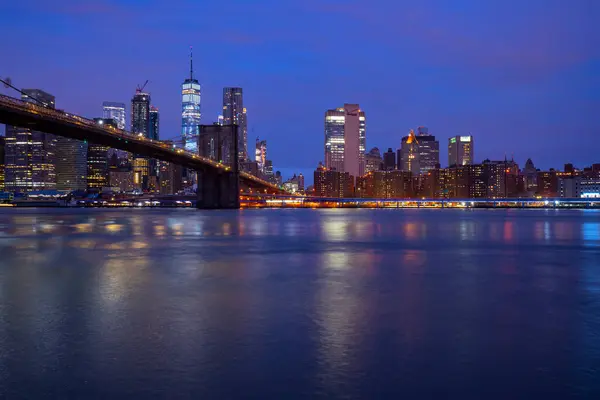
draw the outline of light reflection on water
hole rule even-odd
[[[599,389],[600,355],[600,213],[576,211],[352,210],[255,210],[200,212],[193,210],[50,210],[0,210],[0,389],[14,396],[38,398],[49,392],[60,398],[116,397],[125,393],[131,397],[180,397],[233,398],[243,396],[259,398],[404,398],[512,398],[516,392],[526,397],[563,398],[575,393],[591,397]]]

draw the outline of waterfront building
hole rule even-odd
[[[160,186],[159,193],[162,195],[178,194],[177,193],[183,190],[182,175],[182,167],[179,165],[171,163],[164,161],[159,161],[159,182]]]
[[[5,185],[5,137],[0,136],[0,192],[3,192],[5,188],[4,183]]]
[[[325,167],[330,170],[335,170],[339,172],[347,172],[352,176],[362,176],[365,172],[366,129],[366,117],[365,112],[361,110],[358,104],[344,104],[344,107],[339,108],[326,111],[325,116]]]
[[[132,166],[133,174],[133,183],[135,188],[140,190],[145,191],[149,190],[150,160],[146,157],[134,157]]]
[[[537,185],[538,189],[537,194],[543,197],[557,197],[559,192],[558,183],[557,171],[551,169],[548,171],[538,171],[537,176]]]
[[[68,191],[84,191],[87,187],[87,143],[79,140],[58,136],[56,136],[56,143],[55,147],[56,155],[56,165],[55,169],[56,175],[56,189]]]
[[[88,143],[87,154],[87,188],[90,189],[100,191],[105,187],[109,187],[109,147],[103,145]],[[118,122],[109,118],[94,118],[95,122],[100,125],[118,127]],[[116,160],[118,155],[114,154]]]
[[[122,192],[130,192],[134,190],[134,175],[133,171],[130,166],[111,166],[109,170],[109,186],[115,190]]]
[[[304,193],[305,191],[305,182],[304,175],[301,173],[299,173],[297,177],[299,191],[300,193]]]
[[[324,165],[320,164],[314,173],[314,184],[315,196],[337,198],[346,198],[353,197],[354,193],[354,178],[347,172],[343,172],[327,169]]]
[[[579,192],[577,197],[586,198],[600,198],[600,178],[580,178],[579,181]]]
[[[387,152],[383,154],[383,169],[386,171],[391,171],[396,169],[396,153],[391,149],[393,148],[388,148]]]
[[[488,159],[483,161],[482,165],[484,167],[488,182],[487,197],[492,198],[504,198],[517,197],[519,194],[519,167],[513,160],[493,161]]]
[[[190,48],[190,73],[189,77],[185,79],[182,85],[182,137],[185,150],[197,153],[198,149],[199,126],[201,122],[201,87],[198,80],[194,78],[193,71],[193,66],[192,53]]]
[[[487,196],[488,177],[487,175],[485,166],[482,164],[472,164],[463,167],[466,167],[468,171],[468,198],[486,198]]]
[[[474,141],[473,136],[469,135],[465,136],[456,136],[449,138],[448,145],[448,166],[460,165],[464,165],[473,164],[474,160]]]
[[[365,154],[365,174],[374,171],[380,170],[384,167],[382,165],[383,163],[382,157],[380,151],[377,147],[373,147],[369,152]]]
[[[294,194],[298,193],[299,189],[298,182],[295,174],[294,176],[287,181],[283,183],[283,186],[285,190],[289,193]]]
[[[131,118],[131,133],[148,138],[150,137],[150,95],[142,91],[139,87],[132,99]],[[144,156],[134,155],[133,161],[134,185],[141,190],[147,190],[149,182],[148,178],[150,175],[150,163],[148,158]]]
[[[297,193],[304,193],[304,177],[301,173],[297,175],[295,173],[292,178],[285,182],[283,184],[284,189],[289,192],[294,194]]]
[[[244,161],[248,158],[247,147],[247,112],[243,102],[243,92],[242,88],[236,87],[225,87],[223,90],[223,125],[231,125],[233,124],[238,126],[237,134],[238,136],[238,153],[240,162]]]
[[[530,157],[526,162],[522,174],[524,178],[524,188],[526,193],[531,196],[537,192],[537,171]]]
[[[5,135],[5,190],[12,192],[25,192],[56,189],[56,136],[26,128],[7,125]],[[28,102],[36,104],[42,103],[49,108],[55,109],[55,97],[39,89],[23,89],[22,100]]]

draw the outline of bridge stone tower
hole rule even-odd
[[[198,170],[197,209],[236,209],[240,208],[239,195],[239,178],[238,125],[218,125],[200,125],[198,143],[199,155],[224,164],[230,167],[230,171],[221,171],[213,169]]]

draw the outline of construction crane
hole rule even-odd
[[[140,85],[138,85],[136,89],[136,93],[140,93],[143,92],[144,89],[149,82],[149,80],[146,80],[144,84],[140,87]]]

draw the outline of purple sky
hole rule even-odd
[[[330,1],[326,0],[213,0],[96,0],[24,0],[0,2],[0,77],[10,76],[18,87],[39,87],[57,96],[57,107],[90,117],[100,116],[102,100],[129,102],[137,84],[150,80],[147,88],[161,113],[161,139],[180,135],[180,85],[188,70],[188,47],[194,45],[196,76],[203,86],[202,101],[203,123],[213,123],[221,108],[222,86],[244,87],[251,145],[257,136],[269,140],[269,156],[285,175],[297,170],[309,174],[323,157],[323,114],[326,109],[341,106],[344,102],[359,103],[367,115],[367,147],[397,148],[409,129],[425,124],[441,142],[441,163],[445,166],[447,137],[458,134],[474,134],[476,143],[476,161],[513,155],[522,166],[529,156],[539,168],[561,167],[566,161],[581,166],[600,161],[600,0],[594,0],[409,0]]]

